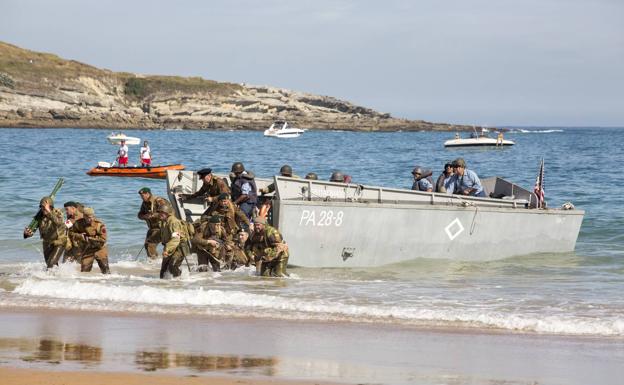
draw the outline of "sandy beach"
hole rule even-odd
[[[361,324],[276,321],[271,320],[144,316],[117,314],[14,310],[0,314],[0,355],[3,384],[120,384],[149,383],[160,384],[199,384],[208,379],[215,384],[246,383],[349,383],[404,384],[458,383],[485,384],[495,383],[516,384],[616,384],[624,373],[624,341],[610,339],[529,334],[485,333],[470,331],[405,328]]]
[[[208,379],[204,377],[188,377],[165,375],[124,373],[81,372],[49,371],[8,368],[0,368],[0,376],[4,385],[33,385],[37,384],[56,385],[80,385],[84,384],[99,385],[140,385],[148,383],[154,385],[196,385],[209,383],[213,385],[229,385],[233,384],[242,385],[248,384],[263,385],[271,385],[296,384],[304,385],[311,384],[322,384],[318,382],[290,381],[281,380],[235,377],[237,378],[212,377]]]

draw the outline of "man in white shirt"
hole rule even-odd
[[[151,150],[147,140],[146,140],[140,150],[140,156],[141,166],[143,167],[147,167],[151,165]]]
[[[121,140],[119,149],[117,155],[118,155],[117,160],[119,167],[126,167],[128,163],[128,147],[125,143],[125,140]]]

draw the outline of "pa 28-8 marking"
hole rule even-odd
[[[300,219],[299,226],[314,226],[318,227],[333,226],[338,227],[342,225],[344,216],[344,212],[340,210],[339,211],[327,210],[322,210],[318,212],[311,210],[303,210]]]

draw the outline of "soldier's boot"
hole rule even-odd
[[[198,263],[197,271],[200,272],[207,272],[209,268],[209,258],[205,251],[198,251],[197,254],[197,265]]]
[[[261,268],[260,271],[261,271],[260,275],[266,277],[272,276],[271,275],[271,273],[273,269],[273,262],[265,261],[263,260],[261,264]]]
[[[160,274],[160,278],[163,279],[165,274],[165,272],[169,270],[169,265],[171,262],[172,258],[169,256],[167,257],[163,257],[163,259],[161,265]]]
[[[93,263],[95,258],[94,254],[89,256],[84,256],[80,262],[81,264],[81,272],[90,272],[92,269]]]
[[[58,262],[64,251],[64,246],[54,246],[49,252],[48,256],[46,259],[46,263],[47,269],[49,269],[55,266],[58,266]]]
[[[227,251],[224,246],[221,250],[220,254],[220,258],[223,263],[223,268],[226,269],[235,269],[232,267],[233,253],[229,251]]]
[[[276,264],[274,269],[273,270],[273,275],[277,277],[287,277],[289,276],[286,270],[288,259],[288,257],[284,258],[281,258]]]
[[[213,258],[210,258],[210,264],[212,268],[213,272],[220,272],[221,270],[221,262]]]
[[[158,256],[157,248],[157,244],[153,243],[145,242],[144,246],[146,251],[146,253],[149,259],[153,260],[157,258]]]
[[[96,260],[100,269],[102,274],[110,274],[110,270],[108,262],[108,258],[97,258]]]
[[[183,256],[178,256],[180,257],[174,257],[170,264],[169,265],[169,270],[173,277],[177,277],[181,275],[182,272],[181,272],[180,268],[179,268],[183,260]]]

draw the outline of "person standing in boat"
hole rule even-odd
[[[39,231],[43,244],[44,259],[46,263],[46,267],[49,269],[58,264],[58,262],[66,246],[66,227],[64,223],[63,213],[53,205],[53,201],[50,197],[46,196],[40,200],[40,209],[41,216],[38,222],[37,228]],[[34,234],[29,227],[25,227],[23,234],[24,239],[34,236]]]
[[[453,191],[448,191],[447,186],[453,174],[452,163],[445,163],[443,171],[438,178],[436,184],[435,188],[435,192],[445,193],[452,194]]]
[[[147,140],[145,140],[140,150],[140,158],[141,166],[143,167],[147,167],[151,166],[151,162],[152,158],[151,153],[151,149],[149,145]]]
[[[475,172],[466,168],[466,163],[463,158],[457,158],[452,163],[454,174],[449,182],[449,186],[453,186],[453,193],[455,194],[480,197],[486,197],[486,195],[479,178]]]
[[[142,200],[142,204],[137,215],[138,218],[145,221],[148,228],[144,243],[144,246],[148,257],[152,260],[158,258],[157,247],[161,241],[160,230],[160,218],[157,212],[158,206],[168,204],[170,203],[163,198],[153,195],[148,187],[143,187],[138,192]]]
[[[297,175],[293,174],[293,170],[291,166],[287,164],[284,164],[280,169],[280,176],[295,178],[301,178]],[[272,183],[265,187],[260,189],[259,191],[263,194],[267,194],[272,192],[275,191],[275,185],[276,184]]]
[[[117,162],[119,167],[127,167],[128,163],[128,147],[125,140],[121,140],[119,150],[118,148],[117,157]]]
[[[413,184],[411,189],[416,191],[433,192],[433,186],[431,178],[431,170],[424,171],[420,166],[416,166],[413,170],[412,173],[414,180]]]

